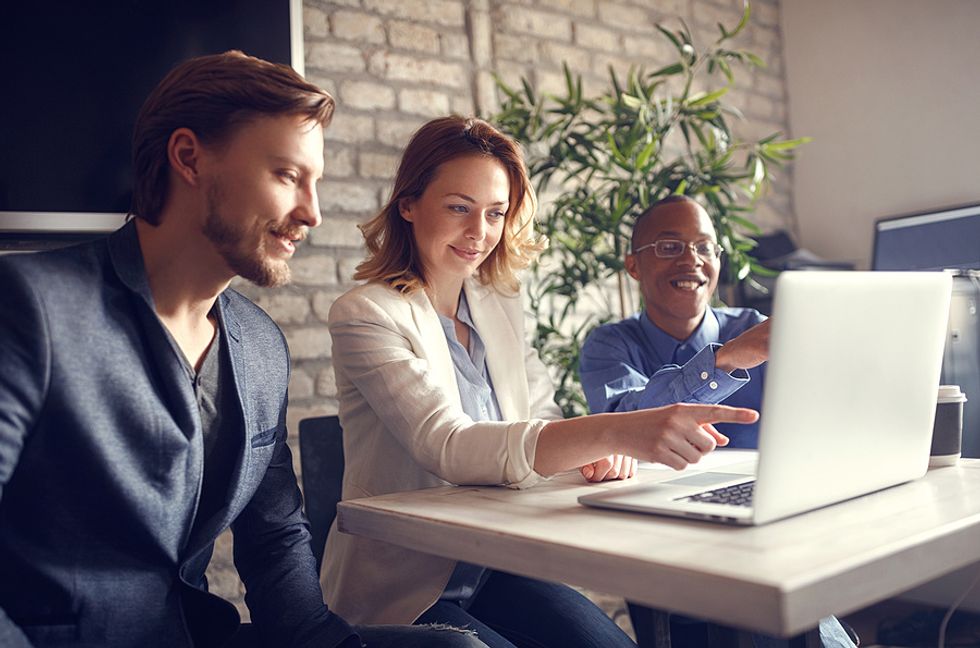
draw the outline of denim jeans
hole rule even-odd
[[[701,648],[711,637],[715,641],[722,636],[733,638],[741,633],[750,638],[754,648],[788,648],[790,641],[786,639],[754,633],[750,633],[680,615],[671,615],[671,643],[676,648]],[[818,627],[821,644],[825,648],[856,648],[837,618],[832,616],[820,620]],[[629,610],[640,645],[654,645],[652,622],[654,611],[650,608],[628,602]]]
[[[369,648],[486,648],[485,644],[480,641],[473,632],[455,628],[412,625],[366,625],[353,627],[361,639],[362,646]],[[228,648],[261,648],[263,644],[251,624],[242,624]]]
[[[525,648],[635,648],[635,643],[599,608],[587,598],[566,585],[545,582],[492,570],[485,582],[472,599],[463,603],[441,600],[428,609],[415,623],[420,624],[443,624],[475,631],[478,638],[492,648],[514,648],[515,644]]]
[[[361,638],[363,645],[367,648],[487,648],[472,631],[451,627],[420,625],[376,625],[374,626],[358,626],[354,628]]]

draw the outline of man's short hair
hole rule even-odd
[[[154,225],[158,225],[168,192],[169,165],[167,148],[171,134],[178,128],[189,128],[204,144],[218,146],[227,142],[237,128],[260,116],[301,115],[326,127],[332,118],[335,102],[328,93],[305,80],[289,66],[273,63],[232,50],[224,53],[193,58],[181,63],[167,74],[146,99],[137,117],[133,137],[134,192],[130,213]]]
[[[631,249],[636,247],[636,237],[642,222],[651,217],[662,207],[667,205],[679,203],[688,203],[704,209],[704,207],[696,200],[688,196],[680,194],[672,194],[652,204],[637,217],[634,223],[631,235]]]

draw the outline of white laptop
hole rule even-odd
[[[706,471],[687,470],[673,479],[607,489],[578,498],[580,503],[591,506],[695,518],[739,525],[760,524],[818,508],[921,477],[927,469],[952,286],[951,275],[939,272],[850,272],[810,271],[781,273],[776,283],[769,358],[760,424],[758,460]]]

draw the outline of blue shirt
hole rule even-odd
[[[493,390],[486,362],[486,349],[469,312],[465,293],[461,293],[456,317],[469,328],[469,349],[465,349],[456,337],[454,322],[451,318],[439,315],[453,363],[463,412],[475,421],[502,421],[500,408]],[[459,561],[440,599],[466,602],[475,595],[484,581],[485,571],[483,567]]]
[[[701,323],[687,340],[679,341],[658,328],[645,313],[639,313],[616,323],[602,325],[591,332],[584,343],[580,359],[581,381],[591,412],[630,411],[679,403],[723,404],[757,409],[761,406],[765,364],[747,371],[739,369],[730,374],[714,367],[714,350],[764,320],[764,316],[752,309],[732,308],[708,308]],[[717,424],[716,428],[731,439],[728,447],[755,448],[758,442],[758,423],[749,425]]]

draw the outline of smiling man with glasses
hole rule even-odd
[[[770,328],[764,316],[750,308],[712,308],[709,303],[717,285],[722,252],[710,217],[700,204],[689,197],[674,195],[655,203],[636,220],[631,241],[631,252],[625,256],[625,269],[639,284],[644,310],[621,321],[600,326],[591,332],[583,347],[580,362],[581,379],[591,412],[622,412],[683,402],[760,408]],[[733,637],[736,630],[672,614],[671,621],[671,643],[674,648],[697,648],[721,637]],[[844,648],[856,645],[835,617],[827,617],[818,624],[823,648]],[[729,447],[756,448],[759,424],[729,425],[718,423],[716,429],[730,438]],[[629,611],[640,646],[652,641],[653,617],[649,609],[629,602]],[[747,633],[742,639],[756,648],[786,648],[788,640]],[[584,469],[600,472],[610,470],[601,460]]]
[[[768,355],[768,327],[760,313],[751,309],[709,307],[718,280],[722,252],[710,218],[699,202],[684,196],[671,196],[651,206],[636,221],[631,242],[632,251],[625,258],[626,271],[638,282],[645,310],[622,321],[600,326],[589,335],[582,350],[580,369],[583,387],[592,412],[630,411],[681,402],[718,403],[759,408],[765,363]],[[756,447],[758,425],[731,426],[717,425],[719,431],[731,437],[730,447]]]

